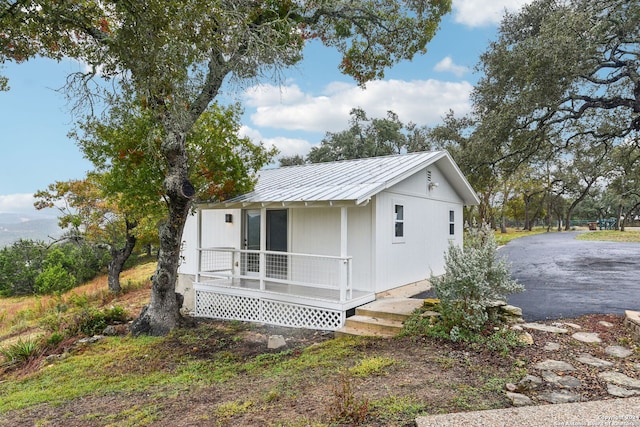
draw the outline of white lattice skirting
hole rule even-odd
[[[195,316],[221,319],[257,322],[281,326],[326,330],[335,330],[343,326],[346,314],[342,311],[279,301],[265,298],[227,294],[208,291],[196,290],[195,295]]]

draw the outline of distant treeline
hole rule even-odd
[[[0,297],[42,294],[49,294],[65,292],[105,271],[110,259],[109,253],[107,249],[87,244],[80,240],[69,240],[51,245],[41,241],[27,240],[19,240],[11,245],[0,249]]]

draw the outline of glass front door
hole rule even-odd
[[[266,210],[266,250],[284,252],[288,251],[288,213],[286,209],[280,210]],[[244,223],[243,249],[259,251],[261,248],[261,210],[245,210],[243,219]],[[287,255],[268,254],[265,258],[266,264],[266,277],[285,279],[287,276],[288,264]],[[260,271],[260,255],[257,253],[245,253],[243,259],[243,274],[250,275],[258,275]]]
[[[244,217],[244,249],[260,251],[260,242],[261,215],[260,210],[246,210]],[[258,275],[259,271],[259,253],[246,253],[244,258],[243,267],[243,274],[252,275]]]
[[[288,229],[287,210],[284,209],[280,210],[270,210],[266,211],[266,219],[267,231],[266,236],[267,240],[266,244],[267,250],[274,251],[287,252],[288,248],[288,238],[287,234]],[[288,279],[288,259],[287,255],[273,254],[267,254],[266,259],[267,269],[266,271],[267,277],[281,279]]]

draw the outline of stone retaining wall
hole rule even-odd
[[[640,312],[627,310],[625,312],[625,319],[624,323],[631,331],[637,341],[640,341]]]

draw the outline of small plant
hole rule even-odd
[[[523,291],[523,287],[511,278],[508,266],[504,260],[497,257],[497,246],[494,234],[489,227],[485,226],[469,228],[465,238],[464,249],[451,243],[445,257],[445,275],[430,278],[436,294],[440,300],[441,323],[453,341],[465,340],[469,337],[480,332],[484,327],[489,319],[487,309],[493,301],[506,299],[506,295]]]
[[[19,339],[17,342],[12,344],[5,348],[0,349],[0,353],[4,358],[5,360],[3,364],[8,366],[13,365],[21,365],[26,363],[33,358],[37,357],[40,353],[40,344],[35,340],[29,339],[25,340]]]
[[[490,350],[499,352],[504,356],[509,355],[512,349],[526,346],[517,332],[510,329],[499,329],[499,330],[486,337],[482,340],[481,344]]]
[[[333,398],[328,409],[329,421],[332,424],[355,426],[361,425],[365,422],[369,408],[369,402],[365,399],[357,399],[354,393],[350,379],[347,375],[343,375],[338,385],[333,390]]]
[[[64,339],[65,338],[63,334],[58,332],[53,332],[46,340],[46,345],[50,347],[54,347],[61,343]]]
[[[221,421],[227,421],[234,416],[244,414],[254,403],[250,401],[240,402],[235,401],[233,402],[228,402],[221,404],[216,408],[214,413],[216,417]]]
[[[370,375],[379,375],[383,373],[383,369],[396,363],[396,361],[390,358],[384,357],[376,357],[378,356],[362,360],[355,366],[348,370],[353,375],[357,377],[366,377]]]

